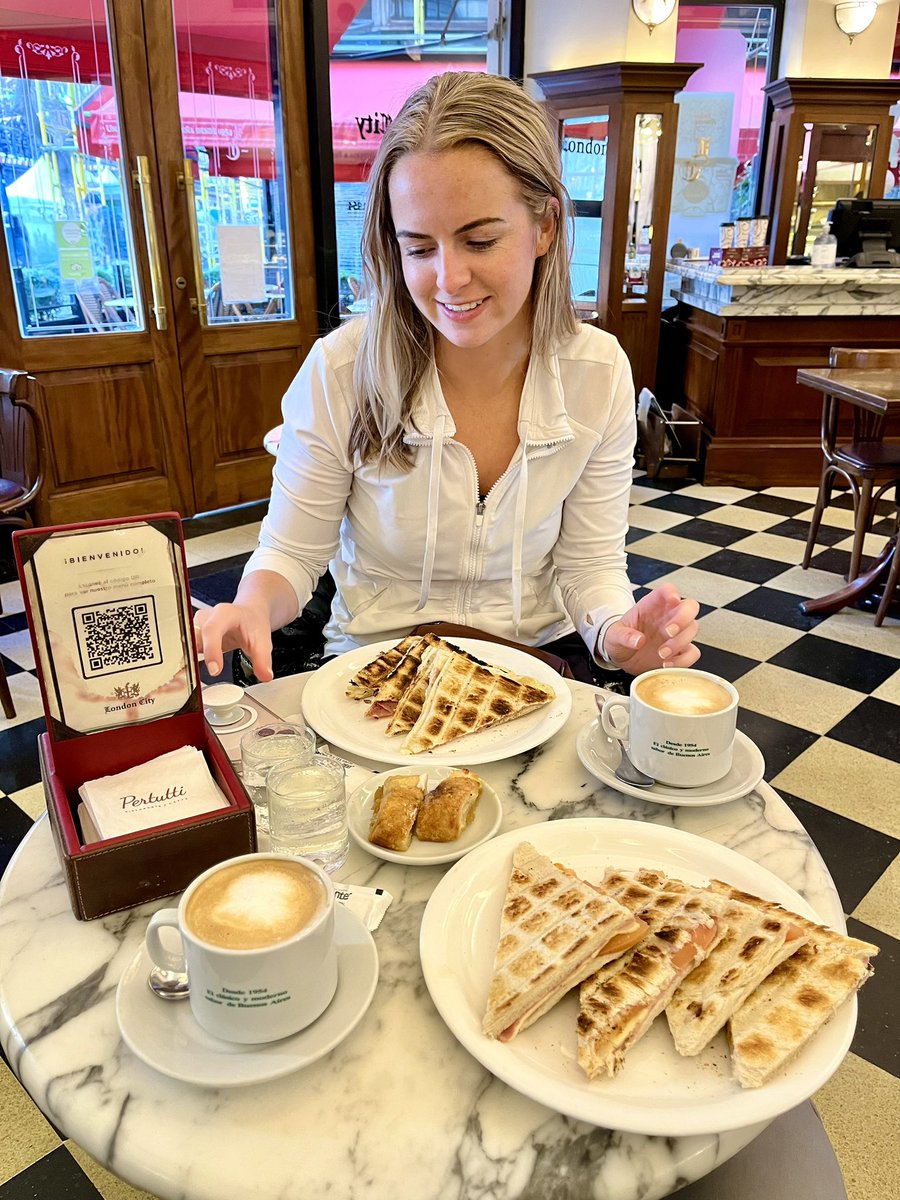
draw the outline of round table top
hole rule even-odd
[[[166,1199],[219,1200],[228,1195],[290,1200],[325,1194],[337,1200],[392,1200],[412,1194],[419,1200],[485,1196],[498,1200],[553,1194],[556,1200],[654,1200],[716,1168],[759,1134],[766,1122],[723,1134],[668,1138],[616,1132],[568,1119],[513,1090],[489,1073],[457,1043],[431,1003],[419,962],[418,933],[426,901],[448,867],[404,867],[372,857],[355,844],[336,879],[386,889],[394,899],[375,935],[381,973],[372,1006],[349,1037],[321,1061],[269,1082],[218,1090],[163,1077],[136,1057],[121,1040],[114,1007],[118,981],[139,950],[150,913],[166,901],[83,923],[73,917],[46,818],[40,819],[22,842],[0,885],[0,1034],[6,1054],[26,1089],[54,1123],[117,1175]],[[582,767],[574,750],[577,733],[596,716],[593,688],[570,682],[574,703],[568,723],[549,742],[525,755],[477,768],[503,800],[503,831],[562,817],[618,817],[686,830],[738,850],[793,885],[828,923],[843,929],[840,901],[819,854],[788,807],[766,783],[732,803],[695,808],[653,804],[608,790]],[[255,696],[283,718],[297,711],[303,676],[253,688]]]

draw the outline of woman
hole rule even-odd
[[[689,666],[700,656],[693,644],[698,607],[666,584],[633,604],[624,548],[635,433],[633,382],[626,357],[612,336],[577,322],[570,297],[565,220],[568,210],[556,144],[540,108],[509,80],[476,73],[447,73],[431,80],[410,97],[384,136],[371,176],[362,240],[369,313],[316,343],[284,398],[284,422],[269,511],[234,601],[196,614],[208,670],[219,673],[223,649],[244,648],[259,680],[271,679],[271,631],[294,620],[329,563],[337,589],[326,631],[326,654],[401,636],[423,621],[452,621],[571,657],[574,629],[581,657],[636,673],[666,664]]]

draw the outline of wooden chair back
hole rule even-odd
[[[0,524],[22,527],[32,524],[30,510],[43,485],[44,440],[41,419],[30,398],[33,379],[25,370],[0,369],[0,489],[5,495],[0,500]]]
[[[829,366],[836,369],[858,369],[862,370],[881,369],[900,370],[900,348],[895,349],[842,347],[832,347],[829,353]],[[884,418],[861,407],[853,405],[853,442],[872,441],[881,441],[883,434]]]

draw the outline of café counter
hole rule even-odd
[[[120,1038],[115,1009],[117,984],[141,945],[148,918],[158,903],[89,922],[74,920],[46,821],[41,818],[20,846],[0,886],[0,1035],[9,1063],[46,1116],[114,1173],[166,1200],[221,1200],[225,1196],[386,1200],[467,1198],[585,1200],[655,1200],[715,1169],[759,1135],[766,1121],[728,1132],[666,1137],[616,1132],[562,1116],[493,1077],[459,1045],[436,1010],[423,979],[417,943],[425,905],[447,868],[398,865],[377,859],[354,844],[337,880],[386,889],[394,899],[374,934],[381,970],[372,1005],[354,1031],[323,1059],[283,1077],[245,1087],[217,1088],[176,1081],[154,1071],[131,1052]],[[799,891],[825,921],[842,928],[841,903],[819,854],[787,805],[763,781],[745,798],[703,807],[673,807],[630,798],[606,787],[579,764],[576,737],[596,717],[595,688],[569,682],[574,704],[568,721],[547,743],[520,756],[476,768],[502,799],[502,832],[566,818],[613,817],[699,835],[758,862]],[[254,687],[253,695],[283,717],[298,711],[303,676]]]
[[[732,484],[752,488],[817,485],[821,470],[820,399],[795,381],[798,368],[827,366],[830,347],[896,348],[900,342],[900,269],[817,268],[810,266],[728,267],[683,260],[667,263],[667,284],[677,304],[663,318],[656,392],[666,408],[676,401],[702,423],[702,481],[707,484]],[[900,424],[886,428],[886,436],[900,436]]]

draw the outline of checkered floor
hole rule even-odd
[[[771,489],[761,493],[733,487],[707,488],[682,479],[635,479],[628,540],[632,581],[642,589],[668,580],[701,602],[700,636],[703,666],[735,682],[742,697],[741,727],[764,751],[767,777],[810,831],[837,884],[852,932],[881,946],[876,975],[861,993],[859,1027],[850,1056],[815,1099],[841,1163],[850,1200],[900,1200],[900,1162],[896,1118],[900,1103],[900,1049],[896,1019],[900,1003],[900,620],[875,629],[872,614],[850,609],[829,617],[804,617],[799,602],[836,590],[849,561],[853,513],[845,499],[827,511],[810,571],[799,568],[815,493],[813,489]],[[144,1195],[115,1179],[49,1126],[4,1064],[0,1064],[0,1200],[80,1200],[99,1196],[124,1200]],[[14,722],[0,722],[0,871],[42,807],[34,748],[43,720],[17,583],[1,584],[0,648],[19,714]],[[185,523],[192,592],[198,604],[231,598],[243,562],[254,543],[262,506],[252,506]],[[891,527],[889,506],[884,505],[865,552],[878,553]]]

